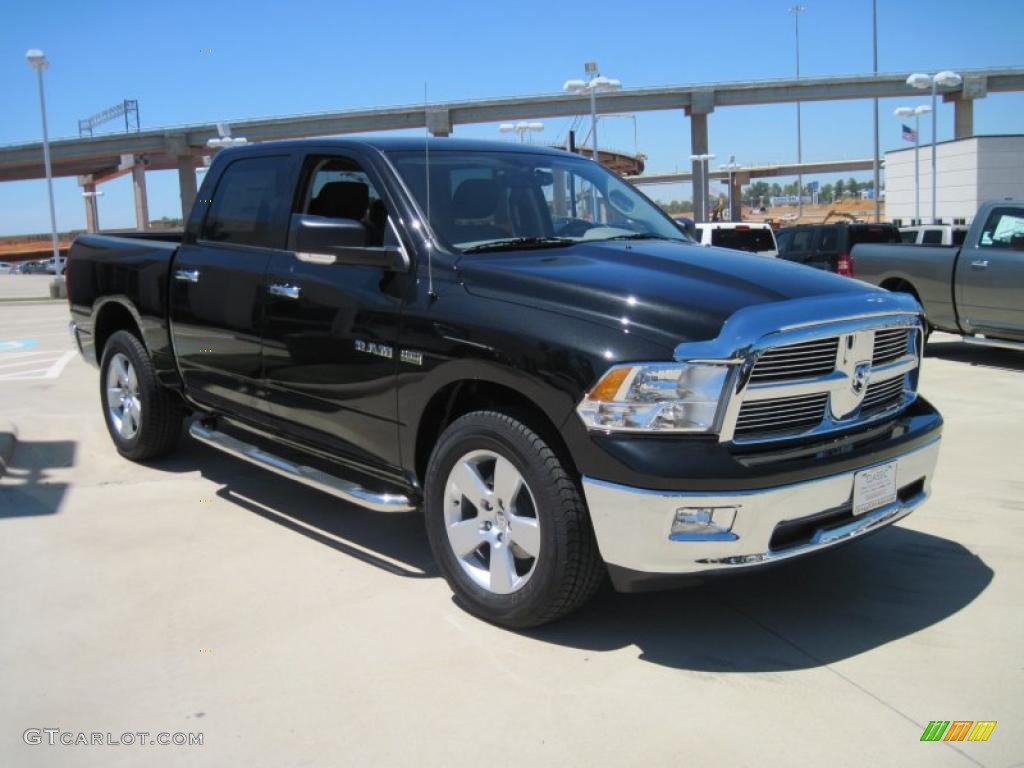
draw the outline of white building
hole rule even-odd
[[[1004,135],[999,136],[978,136],[938,143],[937,148],[937,217],[944,223],[970,223],[980,202],[1009,197],[1024,198],[1024,135]],[[885,186],[886,218],[906,226],[918,217],[915,212],[914,175],[914,150],[913,146],[885,153]],[[930,222],[932,204],[931,143],[921,145],[919,150],[920,180],[920,220]]]

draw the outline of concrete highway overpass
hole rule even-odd
[[[600,114],[681,109],[690,119],[690,154],[708,152],[707,116],[717,108],[760,104],[898,97],[920,97],[921,92],[905,84],[908,73],[895,73],[626,89],[601,94],[596,104]],[[233,135],[256,141],[405,129],[426,128],[435,136],[448,136],[456,125],[536,118],[572,116],[589,112],[589,96],[554,94],[391,107],[233,121],[229,124]],[[52,141],[51,152],[55,176],[76,176],[85,191],[94,191],[96,184],[130,172],[133,176],[138,228],[148,227],[145,185],[145,170],[178,169],[183,213],[187,213],[197,192],[195,170],[210,151],[205,142],[219,135],[215,122],[127,133]],[[954,135],[959,138],[973,135],[973,101],[992,92],[1024,91],[1024,68],[962,69],[963,83],[959,87],[939,89],[945,100],[955,103]],[[41,142],[0,147],[0,181],[40,178],[44,175]],[[95,197],[86,197],[88,223],[95,229]],[[694,189],[694,207],[700,206],[707,193],[706,181]]]

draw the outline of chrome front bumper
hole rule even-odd
[[[940,437],[926,445],[877,465],[896,462],[896,488],[900,495],[896,502],[854,517],[850,513],[855,471],[775,488],[742,492],[700,493],[654,491],[619,485],[584,476],[583,485],[600,550],[606,564],[640,572],[664,574],[683,574],[744,568],[784,560],[827,548],[878,529],[903,518],[927,498],[939,450]],[[832,511],[836,514],[823,517],[821,527],[808,526],[811,532],[804,541],[773,550],[769,543],[780,524],[793,524]],[[676,514],[681,508],[715,510],[705,533],[671,534]]]

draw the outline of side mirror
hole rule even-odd
[[[378,267],[390,271],[406,271],[409,266],[409,260],[403,248],[394,246],[369,246],[370,230],[362,223],[353,219],[341,219],[302,214],[294,214],[291,218],[288,241],[288,249],[295,252],[300,260],[323,264],[341,264]]]

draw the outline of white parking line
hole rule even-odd
[[[49,379],[54,379],[59,377],[66,366],[75,355],[75,351],[69,350],[62,355],[46,372],[44,378]]]
[[[0,381],[14,381],[56,379],[61,375],[64,369],[76,353],[72,350],[62,352],[58,350],[44,350],[25,353],[0,353]]]

